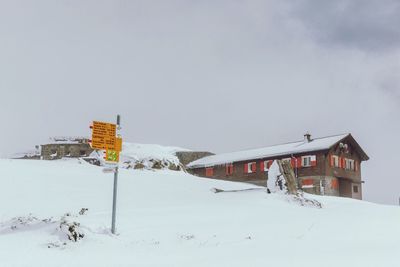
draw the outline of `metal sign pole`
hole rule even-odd
[[[113,197],[112,216],[112,223],[111,230],[112,234],[115,234],[115,229],[116,213],[116,209],[117,191],[118,171],[118,163],[117,161],[117,166],[115,167],[114,178],[113,193]],[[117,115],[117,131],[120,127],[120,115]]]

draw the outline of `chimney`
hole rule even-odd
[[[304,141],[307,142],[311,142],[312,141],[311,136],[311,135],[308,131],[305,135],[304,133]]]

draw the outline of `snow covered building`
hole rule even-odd
[[[41,158],[45,160],[62,159],[60,158],[70,157],[72,158],[85,157],[89,156],[93,150],[87,141],[90,139],[83,137],[54,137],[50,138],[50,142],[41,145]]]
[[[310,134],[306,134],[303,141],[294,142],[256,149],[214,155],[202,158],[192,162],[187,165],[188,171],[197,176],[236,181],[247,182],[260,185],[266,185],[266,180],[268,176],[268,170],[274,160],[278,159],[290,162],[297,178],[299,188],[301,188],[306,192],[316,194],[349,197],[358,199],[362,199],[361,162],[370,159],[364,151],[356,141],[351,134],[345,134],[312,139]]]

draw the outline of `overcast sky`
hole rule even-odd
[[[172,145],[218,153],[300,140],[307,130],[315,137],[351,132],[370,157],[368,162],[363,163],[364,199],[375,202],[396,204],[400,195],[400,175],[398,171],[400,142],[400,2],[395,0],[313,1],[309,0],[293,1],[276,0],[256,1],[77,1],[36,1],[0,0],[0,120],[2,124],[0,138],[0,155],[6,155],[32,148],[50,136],[69,135],[90,135],[88,127],[92,120],[114,121],[116,114],[121,113],[124,141]]]

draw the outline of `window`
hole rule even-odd
[[[331,166],[335,167],[339,167],[339,157],[336,155],[332,155],[331,158]]]
[[[345,162],[345,169],[348,170],[352,170],[356,169],[354,167],[354,160],[351,159],[347,159],[346,157]]]
[[[266,160],[268,161],[264,161],[263,164],[263,170],[261,170],[265,172],[269,171],[269,169],[273,162],[272,160]]]
[[[206,176],[208,177],[212,177],[213,175],[213,167],[209,167],[207,168],[206,169]]]
[[[255,173],[256,171],[256,162],[249,162],[251,163],[246,163],[244,166],[244,172],[247,173]]]
[[[354,193],[358,193],[359,192],[358,187],[357,185],[353,185],[353,191]]]
[[[309,156],[303,156],[302,159],[302,166],[305,167],[310,167],[311,165],[311,157]]]
[[[303,167],[307,167],[316,166],[316,157],[315,155],[311,155],[309,156],[302,156],[301,159],[301,166]]]
[[[233,173],[233,164],[232,163],[230,164],[226,164],[226,175],[232,175]]]

